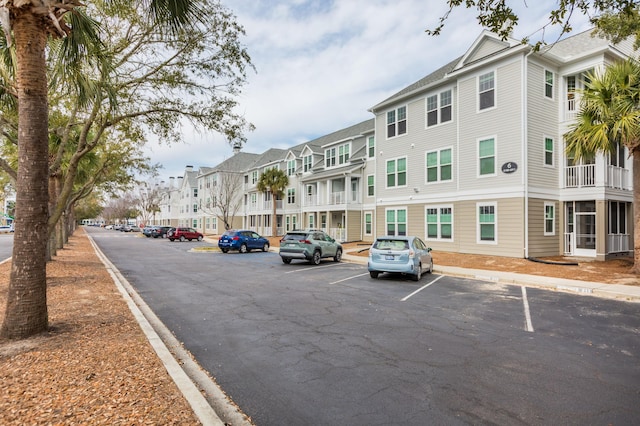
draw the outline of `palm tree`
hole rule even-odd
[[[46,330],[48,326],[46,287],[46,259],[48,236],[49,203],[48,184],[49,180],[47,67],[45,51],[50,36],[65,37],[72,33],[72,28],[66,22],[66,15],[82,4],[77,0],[71,0],[43,5],[42,0],[5,0],[0,7],[0,21],[6,40],[5,49],[15,45],[18,110],[18,153],[19,163],[16,180],[16,213],[12,265],[5,317],[0,330],[0,335],[10,338],[25,338]],[[162,0],[141,0],[148,8],[151,17],[167,25],[169,29],[176,30],[197,15],[196,0],[168,1]],[[110,0],[114,3],[123,0]]]
[[[276,198],[282,195],[289,182],[288,177],[284,171],[274,168],[270,168],[261,175],[257,183],[257,189],[262,192],[268,192],[271,194],[272,202],[272,236],[275,237],[277,233],[276,212]]]
[[[597,153],[613,153],[619,144],[628,148],[633,160],[634,219],[634,260],[633,273],[640,273],[640,64],[632,58],[609,66],[601,73],[595,73],[588,76],[577,120],[565,137],[567,153],[577,159],[591,158]]]

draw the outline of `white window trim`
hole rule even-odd
[[[296,171],[297,166],[296,161],[295,159],[290,159],[288,160],[287,161],[287,166],[286,164],[287,170],[287,176],[294,176]],[[290,163],[293,163],[293,169],[290,168]]]
[[[376,155],[376,149],[375,136],[370,136],[366,138],[366,147],[367,159],[368,161],[371,160],[375,159]],[[370,148],[369,143],[372,139],[373,141],[373,156],[370,156],[369,154],[369,150]]]
[[[385,208],[384,217],[384,235],[388,235],[388,228],[387,215],[388,211],[395,211],[396,213],[396,220],[397,218],[397,212],[400,210],[404,210],[406,213],[406,234],[404,235],[410,235],[409,232],[409,211],[407,207],[408,206],[399,206],[395,207],[389,207]],[[398,235],[397,232],[397,226],[398,222],[397,221],[395,222],[396,228],[396,234],[394,235]]]
[[[374,174],[370,174],[365,177],[367,177],[366,194],[367,197],[375,197],[376,191],[376,187],[375,189],[376,183],[376,175]],[[373,194],[371,195],[369,195],[369,177],[373,177]]]
[[[304,174],[308,174],[312,172],[313,164],[313,154],[308,154],[310,155],[305,155],[303,158],[303,172]],[[308,157],[310,161],[309,161],[308,165],[308,170],[305,171],[305,168],[307,165],[306,161]]]
[[[424,158],[425,185],[434,185],[444,183],[449,183],[454,181],[453,164],[454,157],[453,156],[453,146],[448,146],[450,147],[445,147],[428,151],[425,151]],[[441,180],[441,168],[442,164],[440,161],[441,156],[440,155],[441,151],[446,150],[451,150],[451,179],[447,180]],[[433,152],[437,152],[438,156],[437,171],[438,176],[436,181],[430,182],[428,181],[427,164],[427,155]]]
[[[384,133],[387,140],[394,139],[408,134],[409,126],[409,118],[408,105],[400,105],[394,108],[387,110],[384,114],[384,124],[385,122]],[[387,116],[388,112],[394,110],[396,119],[395,122],[395,132],[394,136],[388,137],[388,128],[389,124],[387,120]],[[406,121],[406,129],[405,133],[399,134],[398,131],[398,110],[402,108],[406,109],[405,110],[405,117],[404,121]]]
[[[425,228],[424,234],[427,241],[450,242],[454,242],[455,237],[454,226],[454,204],[440,204],[438,205],[426,205],[424,210]],[[440,218],[440,208],[451,208],[451,239],[441,238],[440,225],[441,225]],[[430,238],[428,235],[428,231],[427,212],[428,209],[438,209],[438,220],[437,224],[438,228],[438,237],[434,238]]]
[[[556,210],[557,212],[556,203],[554,202],[544,202],[543,221],[543,230],[544,236],[552,236],[556,235]],[[553,209],[553,215],[552,222],[553,228],[551,232],[547,232],[546,225],[547,219],[546,215],[546,211],[548,206],[551,206]]]
[[[497,91],[498,85],[497,70],[491,70],[489,71],[483,72],[477,75],[476,80],[476,105],[477,113],[482,113],[496,109],[498,105]],[[489,73],[493,73],[493,78],[494,86],[493,84],[494,98],[494,104],[492,107],[481,109],[480,106],[480,77]]]
[[[542,161],[543,163],[543,167],[551,168],[555,168],[556,166],[556,147],[555,138],[547,135],[543,135],[543,142],[542,146],[543,150],[543,157]],[[553,143],[552,158],[552,165],[546,164],[546,139],[551,139]]]
[[[452,87],[446,87],[448,88],[443,88],[437,92],[433,93],[429,93],[425,98],[424,102],[425,104],[425,129],[431,129],[436,128],[440,126],[449,124],[454,122],[454,97],[453,95],[454,91]],[[450,105],[451,109],[451,117],[450,121],[442,122],[441,112],[442,110],[441,103],[441,94],[448,91],[452,92],[451,93],[451,101]],[[437,123],[433,125],[429,126],[428,123],[428,98],[436,95],[437,99]]]
[[[556,75],[554,71],[545,68],[543,71],[543,98],[552,101],[555,99],[556,79]],[[552,90],[551,93],[551,97],[546,96],[546,88],[547,84],[546,77],[547,72],[551,72],[553,80],[551,86]]]
[[[385,188],[387,189],[406,188],[408,185],[408,179],[409,173],[408,175],[409,164],[407,156],[402,156],[400,157],[390,158],[385,161],[384,175],[385,183]],[[397,159],[405,159],[406,169],[405,168],[406,181],[404,185],[400,185],[396,184],[395,186],[389,187],[388,183],[387,162],[396,160],[396,173],[395,171],[396,179],[397,184],[397,174],[398,176],[397,167]],[[374,187],[375,189],[375,184]]]
[[[477,244],[490,245],[498,245],[498,209],[497,202],[477,202],[476,205],[476,239]],[[481,240],[481,230],[479,218],[480,213],[478,209],[482,206],[494,206],[494,214],[495,218],[494,223],[494,241],[485,241]]]
[[[479,155],[476,157],[477,173],[477,177],[480,178],[494,177],[497,176],[498,162],[498,140],[496,134],[491,136],[481,137],[476,140],[476,153]],[[491,174],[481,174],[479,145],[481,141],[491,140],[489,139],[493,139],[494,143],[494,172]]]
[[[363,213],[363,225],[364,229],[363,230],[363,234],[367,236],[372,236],[374,231],[374,216],[372,211],[366,211],[364,212]],[[366,216],[367,214],[371,215],[371,232],[367,233],[366,226],[367,222],[366,221]]]

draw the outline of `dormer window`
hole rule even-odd
[[[337,165],[343,165],[349,163],[350,153],[350,144],[348,143],[339,146],[330,148],[325,150],[325,165],[327,168],[336,166]]]

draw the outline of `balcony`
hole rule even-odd
[[[610,165],[606,165],[606,172],[600,173],[603,177],[598,174],[597,164],[588,164],[584,165],[569,166],[565,168],[564,183],[564,188],[579,188],[603,186],[609,188],[625,190],[632,190],[632,176],[628,169]]]

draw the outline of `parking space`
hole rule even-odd
[[[96,241],[166,325],[244,411],[259,424],[366,424],[423,424],[425,419],[439,419],[441,424],[457,423],[532,424],[567,423],[629,424],[640,415],[634,390],[640,380],[639,346],[640,305],[585,296],[428,273],[417,283],[404,276],[383,274],[376,279],[370,278],[365,265],[324,260],[317,266],[299,260],[285,266],[276,251],[248,253],[190,252],[197,245],[212,247],[209,243],[181,243],[133,237],[125,244],[111,237]]]

